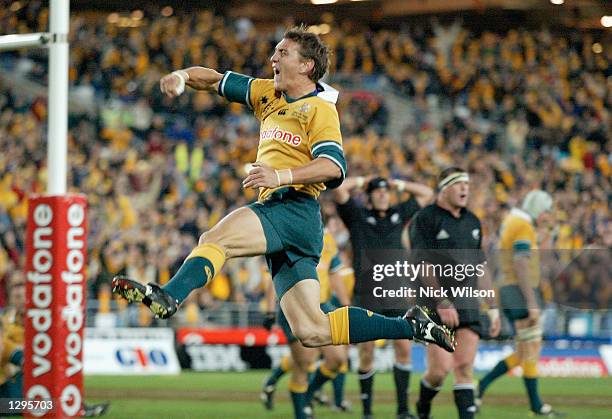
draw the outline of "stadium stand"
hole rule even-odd
[[[471,207],[483,221],[487,250],[495,247],[500,220],[534,186],[553,192],[559,229],[546,233],[549,249],[566,249],[572,259],[582,247],[611,249],[612,227],[610,220],[612,145],[611,135],[612,81],[611,50],[595,53],[593,34],[574,30],[562,38],[545,29],[517,29],[497,33],[471,30],[457,22],[446,26],[432,22],[416,28],[355,30],[338,24],[323,38],[334,50],[330,83],[352,78],[339,104],[350,175],[380,174],[432,183],[441,168],[461,161],[473,175],[475,187]],[[240,188],[245,164],[256,160],[257,122],[239,106],[227,105],[212,95],[191,92],[172,102],[162,97],[157,84],[160,76],[174,68],[198,65],[232,69],[263,78],[272,75],[268,60],[278,35],[278,28],[256,28],[208,11],[168,17],[146,12],[141,20],[91,12],[74,12],[71,21],[71,105],[69,148],[69,189],[89,195],[89,295],[96,313],[110,312],[109,281],[117,272],[165,284],[196,242],[199,234],[217,221],[221,215],[256,198],[253,191]],[[0,306],[6,299],[6,288],[23,266],[26,196],[43,190],[46,177],[44,149],[46,102],[35,90],[47,73],[45,51],[21,51],[0,55],[1,72],[29,80],[34,89],[16,89],[7,76],[0,79]],[[258,302],[263,294],[267,274],[262,260],[231,262],[210,287],[197,293],[178,320],[196,324],[202,315],[198,308],[215,307],[224,302]],[[602,280],[606,273],[594,269],[580,270],[579,265],[599,266],[577,259],[549,289],[548,300],[578,306],[612,308],[612,285]],[[30,2],[16,13],[0,8],[0,26],[5,34],[46,30],[47,10],[38,2]],[[120,323],[145,325],[153,321],[146,313],[137,311],[120,316]],[[409,123],[393,133],[391,115],[401,111]],[[392,106],[384,97],[387,90],[402,94],[401,107]],[[384,91],[358,87],[386,86]]]

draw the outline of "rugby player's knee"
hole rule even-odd
[[[293,361],[294,361],[294,369],[298,372],[302,372],[306,375],[310,366],[311,360],[305,357],[295,357]]]
[[[296,325],[291,329],[296,338],[301,342],[303,346],[308,347],[319,347],[328,344],[330,340],[329,331],[325,335],[325,330],[320,327],[317,327],[317,324],[312,322],[308,324],[300,324]]]
[[[329,349],[324,352],[325,364],[328,369],[333,371],[337,371],[343,363],[345,359],[344,354],[340,347],[334,346],[328,347]]]
[[[455,367],[455,376],[456,382],[461,383],[465,383],[472,382],[473,368],[473,363],[468,361],[459,361]]]
[[[198,245],[202,245],[206,243],[216,243],[215,237],[216,235],[215,233],[209,230],[201,234],[199,238]]]
[[[300,329],[297,333],[295,331],[294,333],[297,338],[302,344],[304,346],[308,348],[312,348],[322,346],[323,342],[320,336],[315,331],[311,330],[304,330]]]
[[[423,378],[430,386],[434,387],[438,387],[442,386],[446,377],[449,372],[444,372],[440,370],[431,368],[427,370],[423,377]]]
[[[433,363],[428,366],[427,375],[427,381],[431,384],[435,386],[440,386],[451,371],[453,367],[447,363],[441,362],[439,363]]]
[[[228,250],[230,247],[226,240],[224,240],[222,235],[210,229],[209,231],[202,233],[198,241],[198,245],[201,246],[205,244],[212,244],[220,248],[224,253],[226,257],[231,257]]]

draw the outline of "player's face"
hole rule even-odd
[[[383,187],[384,188],[378,188],[374,190],[370,193],[370,198],[373,209],[377,211],[384,211],[388,210],[390,201],[390,195],[388,189]]]
[[[446,188],[445,192],[448,200],[449,204],[455,207],[461,208],[465,208],[467,205],[469,197],[469,183],[465,181],[461,181],[454,184]]]
[[[289,39],[283,39],[276,47],[274,53],[270,59],[271,60],[274,76],[274,86],[277,91],[287,91],[293,83],[301,77],[308,75],[309,67],[309,60],[305,60],[299,52],[300,48],[299,44]]]

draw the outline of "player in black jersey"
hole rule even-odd
[[[356,277],[353,304],[392,317],[401,316],[408,307],[408,300],[404,307],[393,306],[381,300],[374,302],[371,297],[372,293],[368,288],[372,285],[372,279],[365,267],[368,262],[364,260],[364,250],[402,249],[402,232],[415,213],[423,206],[430,202],[433,196],[433,190],[427,186],[413,182],[375,177],[367,181],[361,177],[346,178],[346,180],[334,193],[338,213],[349,231],[353,254],[353,266]],[[398,405],[397,410],[397,418],[410,418],[408,403],[408,390],[411,367],[411,348],[409,340],[393,340],[395,356],[394,373]],[[359,376],[364,419],[372,416],[372,389],[374,372],[374,355],[375,341],[359,344],[360,361]],[[390,205],[390,189],[400,192],[409,192],[411,197],[394,206]],[[362,188],[364,185],[368,203],[364,206],[360,204],[351,196],[351,192]]]
[[[472,419],[476,411],[472,373],[480,332],[479,298],[454,296],[451,288],[473,291],[480,287],[490,290],[491,285],[481,247],[482,236],[480,220],[466,208],[469,196],[469,175],[461,168],[454,167],[445,170],[439,175],[437,199],[435,203],[424,208],[415,215],[410,226],[410,238],[413,260],[427,268],[427,273],[420,277],[419,299],[421,304],[429,308],[433,314],[437,314],[444,324],[455,330],[458,345],[455,354],[446,354],[431,346],[427,347],[427,369],[421,382],[417,411],[419,419],[429,418],[431,403],[451,369],[455,374],[454,396],[460,419]],[[494,298],[488,298],[491,319],[490,336],[497,336],[500,327],[499,312],[495,307]]]

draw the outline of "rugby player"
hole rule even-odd
[[[433,196],[433,190],[426,185],[395,179],[390,180],[379,176],[367,180],[362,177],[350,177],[338,188],[334,190],[334,195],[337,211],[350,233],[350,237],[353,253],[353,268],[356,275],[355,289],[353,303],[357,306],[372,310],[376,307],[385,307],[378,312],[386,316],[397,316],[407,311],[409,303],[407,299],[401,308],[381,298],[373,302],[371,286],[373,284],[371,274],[364,266],[365,250],[402,249],[402,234],[407,224],[419,209],[430,202]],[[393,371],[397,403],[397,419],[410,418],[408,393],[411,369],[411,350],[410,341],[404,339],[393,341],[395,360]],[[359,381],[364,419],[372,416],[374,369],[374,355],[375,341],[359,344]],[[411,193],[411,197],[394,206],[390,205],[391,193],[392,188],[401,194],[405,191]],[[350,194],[365,187],[367,202],[366,206],[359,204]]]
[[[314,395],[328,380],[333,380],[348,361],[346,352],[342,346],[332,346],[322,347],[320,351],[310,348],[305,348],[293,335],[284,314],[280,310],[279,317],[279,323],[289,342],[292,357],[287,358],[283,357],[280,364],[265,381],[261,396],[262,401],[267,409],[273,409],[273,398],[278,379],[291,369],[291,378],[289,386],[296,418],[304,417],[304,408],[308,417],[311,413],[311,402]],[[344,285],[337,273],[342,266],[335,241],[331,233],[325,231],[323,248],[320,261],[317,270],[321,291],[320,302],[321,310],[326,313],[338,308],[331,303],[332,288],[347,305],[348,302]],[[312,380],[308,383],[308,373],[320,352],[323,356],[323,362],[314,371]],[[306,392],[304,400],[294,396],[294,393],[303,393]]]
[[[326,314],[319,308],[320,293],[316,270],[322,248],[323,229],[317,196],[327,187],[334,188],[342,183],[346,170],[338,115],[335,105],[339,92],[319,81],[328,69],[328,49],[315,34],[309,33],[304,26],[288,30],[276,46],[271,59],[274,79],[257,79],[230,71],[222,74],[213,69],[196,67],[179,70],[163,77],[160,82],[161,91],[169,97],[175,97],[183,93],[185,87],[216,92],[228,100],[246,105],[261,122],[260,138],[256,162],[243,182],[243,188],[259,188],[258,200],[227,215],[212,228],[201,235],[198,246],[193,249],[175,275],[163,288],[153,283],[146,284],[121,276],[113,279],[113,290],[129,302],[144,303],[158,318],[169,318],[191,292],[213,280],[228,258],[265,255],[281,307],[293,334],[306,347],[349,344],[379,339],[414,339],[439,345],[450,351],[455,350],[452,335],[443,327],[430,320],[409,316],[388,318],[357,307],[343,307]]]
[[[426,207],[415,215],[410,226],[410,243],[415,256],[419,259],[432,264],[473,265],[483,264],[484,258],[480,251],[482,238],[481,225],[479,219],[466,208],[469,197],[469,174],[460,168],[452,167],[441,171],[438,182],[438,193],[435,203]],[[473,419],[477,409],[474,401],[473,366],[480,334],[480,326],[479,299],[455,297],[443,298],[428,297],[421,298],[422,304],[438,314],[441,321],[456,332],[458,346],[456,351],[451,354],[431,346],[427,348],[427,369],[421,381],[419,399],[416,405],[418,419],[430,419],[431,402],[439,391],[446,377],[453,370],[455,375],[454,397],[459,419]],[[443,285],[492,289],[490,278],[486,272],[482,278],[470,275],[458,282],[455,277],[437,276],[430,273],[421,277],[421,285],[439,289]],[[500,328],[499,310],[495,309],[495,301],[491,297],[488,302],[490,309],[491,323],[489,333],[493,338],[498,335]]]
[[[537,416],[550,417],[560,417],[564,415],[552,409],[550,405],[542,402],[538,389],[537,362],[539,358],[542,344],[542,327],[540,323],[540,315],[541,297],[539,288],[540,276],[540,262],[538,254],[538,238],[536,232],[536,227],[550,222],[553,200],[547,192],[540,190],[532,190],[525,197],[520,208],[513,208],[502,223],[500,241],[502,279],[500,293],[500,299],[504,314],[513,323],[515,330],[516,351],[499,362],[479,383],[479,393],[476,401],[479,405],[485,392],[494,381],[518,365],[523,368],[523,379],[529,401],[531,413]]]

